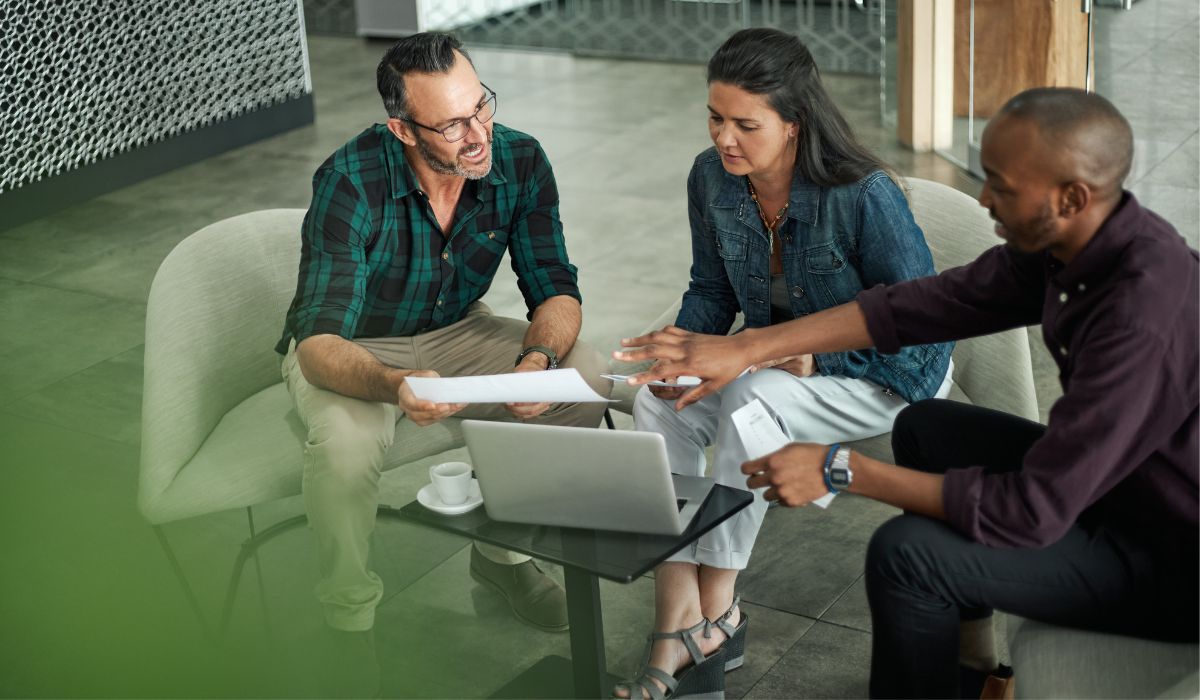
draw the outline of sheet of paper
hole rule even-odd
[[[438,403],[595,402],[610,401],[590,388],[575,368],[464,377],[442,377],[434,378],[410,377],[406,379],[416,397]]]
[[[676,387],[690,387],[699,385],[702,381],[699,377],[684,375],[677,378],[676,382],[673,383],[657,380],[646,383],[649,385],[655,386]],[[601,376],[612,380],[616,382],[624,382],[632,375],[614,374],[602,374]]]
[[[732,413],[731,418],[750,459],[755,459],[777,451],[791,442],[771,417],[759,400],[755,399]],[[811,502],[821,508],[826,508],[836,495],[836,492],[830,492]]]

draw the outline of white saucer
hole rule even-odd
[[[483,503],[477,479],[472,478],[471,483],[470,494],[465,502],[455,505],[448,505],[443,503],[435,487],[432,483],[427,484],[420,489],[417,494],[417,500],[428,509],[444,515],[456,515],[465,513],[473,510]]]

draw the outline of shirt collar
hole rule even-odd
[[[817,224],[821,188],[796,173],[792,180],[787,217],[813,225]],[[714,201],[715,206],[733,207],[741,203],[751,201],[746,176],[735,175],[723,170],[725,176],[720,190]]]
[[[398,199],[406,196],[420,189],[411,167],[407,161],[403,143],[382,124],[377,124],[376,129],[384,145],[385,163],[387,169],[392,198]],[[493,138],[492,166],[487,176],[478,181],[477,195],[481,198],[494,186],[504,184],[507,180],[498,166],[498,158],[495,147],[497,140],[495,132],[502,128],[497,123]]]
[[[1081,251],[1054,275],[1054,281],[1063,288],[1085,287],[1092,285],[1094,281],[1104,279],[1117,264],[1124,249],[1140,227],[1139,223],[1146,214],[1132,193],[1124,191],[1121,201]]]

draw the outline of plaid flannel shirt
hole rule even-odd
[[[468,180],[458,203],[449,235],[443,235],[425,194],[420,189],[404,155],[402,143],[380,124],[364,131],[329,157],[314,174],[312,202],[303,222],[298,283],[276,351],[286,353],[290,340],[300,341],[315,334],[333,334],[349,339],[364,337],[406,337],[449,325],[464,317],[469,306],[486,294],[506,249],[530,314],[550,296],[567,295],[580,299],[576,269],[568,260],[558,209],[559,199],[550,164],[536,139],[496,123],[493,133],[491,172],[481,180]]]

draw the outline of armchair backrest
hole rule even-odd
[[[954,353],[954,381],[973,404],[1035,420],[1039,419],[1027,333],[1023,327],[959,342]],[[910,207],[932,253],[936,270],[942,271],[969,263],[999,242],[994,233],[994,224],[984,208],[968,195],[943,184],[917,178],[908,178]]]
[[[286,310],[295,291],[300,254],[300,232],[304,211],[293,208],[250,212],[212,224],[186,238],[164,259],[151,285],[146,316],[139,506],[145,515],[153,511],[155,499],[162,495],[223,416],[246,398],[280,381],[280,357],[272,350],[281,333]]]

